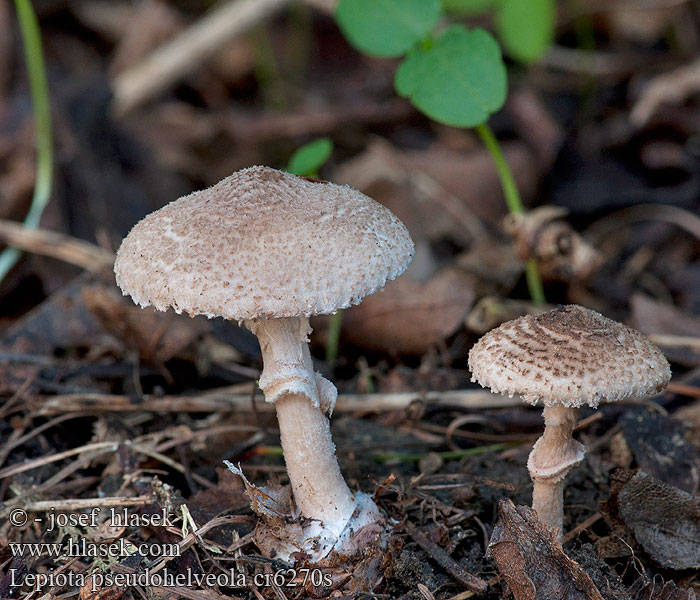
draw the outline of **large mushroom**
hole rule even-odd
[[[600,402],[616,402],[632,397],[641,397],[663,390],[669,382],[671,374],[668,362],[659,349],[640,333],[592,310],[575,305],[566,305],[542,314],[524,316],[505,323],[484,335],[470,350],[469,363],[473,380],[497,393],[521,394],[523,401],[534,405],[542,401],[545,426],[544,435],[537,440],[526,464],[533,483],[533,506],[540,520],[556,529],[561,539],[563,531],[563,501],[564,479],[571,468],[583,460],[586,448],[572,437],[580,406],[587,405],[596,408]]]
[[[340,472],[328,422],[338,393],[332,383],[314,371],[308,345],[311,315],[328,314],[360,302],[363,297],[381,289],[385,283],[401,274],[412,258],[414,246],[404,225],[386,208],[352,188],[300,177],[264,167],[253,167],[236,172],[210,188],[179,199],[147,216],[133,228],[121,245],[115,263],[116,283],[139,305],[243,322],[259,339],[264,366],[259,382],[267,402],[275,403],[286,466],[299,519],[292,539],[275,544],[277,557],[286,559],[299,550],[317,561],[333,550],[348,552],[355,549],[354,535],[365,526],[384,521],[370,496],[350,491]]]

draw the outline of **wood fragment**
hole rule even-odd
[[[562,543],[566,543],[572,540],[580,533],[590,527],[603,517],[600,512],[598,512],[583,521],[570,530],[563,538]]]
[[[40,229],[29,229],[20,223],[2,219],[0,223],[0,240],[7,245],[17,248],[23,251],[52,257],[85,269],[91,272],[98,272],[114,263],[114,254],[96,245],[67,235],[52,231]]]
[[[73,456],[90,451],[94,451],[101,454],[116,451],[119,442],[109,441],[111,442],[100,442],[86,445],[28,461],[19,464],[11,465],[0,470],[0,480],[13,475],[30,470]]]
[[[38,415],[85,411],[94,413],[107,412],[121,413],[142,411],[159,413],[182,412],[238,412],[251,410],[250,396],[237,393],[227,393],[227,387],[198,396],[146,396],[142,398],[129,396],[102,394],[69,394],[27,399],[30,409]],[[409,392],[378,394],[340,394],[333,412],[348,412],[363,413],[384,412],[406,409],[413,401],[422,401],[432,405],[470,409],[499,408],[518,406],[523,404],[516,395],[512,398],[478,390],[456,390],[443,392]],[[256,407],[259,412],[274,412],[274,406],[263,401],[262,395],[256,395]]]
[[[153,498],[150,496],[141,496],[137,497],[115,497],[93,498],[80,498],[60,500],[60,499],[29,502],[22,504],[23,511],[32,512],[46,512],[54,510],[59,511],[73,512],[96,507],[106,508],[111,507],[125,507],[142,506],[153,503]]]
[[[183,76],[192,72],[205,60],[210,57],[228,41],[246,31],[288,4],[291,0],[237,0],[222,3],[212,10],[193,25],[173,39],[158,48],[137,65],[124,71],[114,78],[114,109],[117,114],[122,114],[136,107],[165,90]]]
[[[654,343],[661,347],[674,348],[689,349],[695,352],[700,352],[700,338],[691,336],[685,336],[666,334],[649,334],[647,337]]]
[[[692,63],[678,68],[669,72],[665,72],[657,76],[650,81],[630,111],[630,120],[636,127],[643,127],[663,105],[674,104],[679,104],[695,93],[700,90],[700,58]]]
[[[427,600],[435,600],[435,596],[430,591],[428,587],[421,583],[417,583],[417,586],[418,590],[423,597]]]
[[[684,384],[680,383],[670,382],[667,388],[668,392],[690,397],[700,398],[700,387],[691,385]]]
[[[416,543],[432,558],[458,581],[474,592],[484,592],[488,587],[487,582],[471,574],[458,563],[443,549],[432,541],[421,531],[408,521],[405,526],[406,530]]]
[[[191,531],[178,543],[179,549],[177,556],[169,556],[161,558],[158,562],[150,567],[150,572],[155,573],[161,570],[172,560],[180,556],[197,542],[201,540],[203,535],[213,528],[227,524],[234,523],[251,523],[252,518],[247,516],[233,515],[228,516],[216,517],[201,526],[195,531]],[[239,539],[237,543],[227,549],[224,549],[227,553],[231,551],[242,547],[254,540],[254,533],[252,532]]]

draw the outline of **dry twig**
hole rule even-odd
[[[166,89],[181,77],[191,72],[205,60],[211,56],[229,40],[243,33],[290,2],[290,0],[237,0],[222,3],[182,33],[153,52],[141,63],[119,74],[114,81],[114,108],[117,113],[123,113],[136,107]]]
[[[692,63],[681,67],[669,72],[660,74],[649,82],[632,108],[630,114],[630,122],[639,127],[644,126],[664,104],[680,104],[690,96],[700,91],[700,58]]]
[[[423,550],[458,581],[474,592],[484,592],[488,587],[487,582],[473,575],[467,571],[462,566],[449,556],[447,552],[428,538],[425,534],[408,521],[405,526],[408,533]]]
[[[23,510],[30,512],[46,512],[54,510],[59,511],[71,512],[98,507],[106,508],[113,507],[144,506],[153,502],[152,496],[141,496],[139,497],[119,497],[87,498],[56,500],[57,499],[31,502],[22,505]]]
[[[32,411],[41,415],[83,411],[98,412],[136,412],[143,411],[159,413],[182,412],[226,412],[251,410],[250,396],[230,392],[226,388],[198,396],[168,396],[136,398],[130,396],[99,394],[70,394],[30,399],[28,402]],[[406,409],[413,401],[421,401],[435,405],[471,409],[498,408],[518,406],[522,404],[518,397],[511,398],[477,390],[456,390],[443,392],[412,392],[377,394],[342,394],[338,396],[334,412],[372,413]],[[263,396],[256,396],[256,407],[259,412],[274,412],[274,406],[261,401]]]
[[[0,220],[0,240],[6,244],[24,251],[51,257],[80,267],[92,272],[96,272],[111,265],[114,261],[113,253],[93,244],[59,233],[47,230],[35,229],[30,229],[17,222],[6,220]]]

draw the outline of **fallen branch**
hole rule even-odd
[[[143,398],[131,396],[99,394],[71,394],[28,399],[29,409],[38,415],[45,415],[76,411],[125,413],[143,411],[160,413],[183,412],[236,412],[252,410],[251,395],[227,392],[225,388],[199,396],[147,396]],[[456,390],[444,392],[414,392],[379,394],[342,394],[338,396],[334,412],[356,412],[361,413],[384,412],[405,409],[414,401],[420,401],[440,406],[451,406],[470,409],[499,408],[518,406],[523,402],[517,397],[512,398],[477,390]],[[261,412],[274,413],[274,406],[263,401],[262,395],[255,395],[255,408]]]

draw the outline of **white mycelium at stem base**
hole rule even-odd
[[[384,522],[374,502],[364,494],[352,494],[341,475],[326,413],[332,413],[337,393],[332,383],[314,371],[308,347],[308,336],[311,331],[307,318],[303,318],[263,319],[246,321],[246,325],[258,338],[262,352],[264,367],[259,383],[267,401],[275,404],[284,456],[296,506],[303,517],[315,520],[316,536],[321,537],[320,555],[331,549],[350,552],[354,550],[352,535],[365,525]]]
[[[527,465],[533,484],[533,495],[532,506],[536,512],[540,521],[556,529],[560,540],[563,534],[563,494],[565,486],[564,480],[570,469],[584,459],[585,447],[571,436],[577,420],[578,408],[556,404],[544,408],[543,413],[545,424],[543,436],[538,439],[529,456]]]

